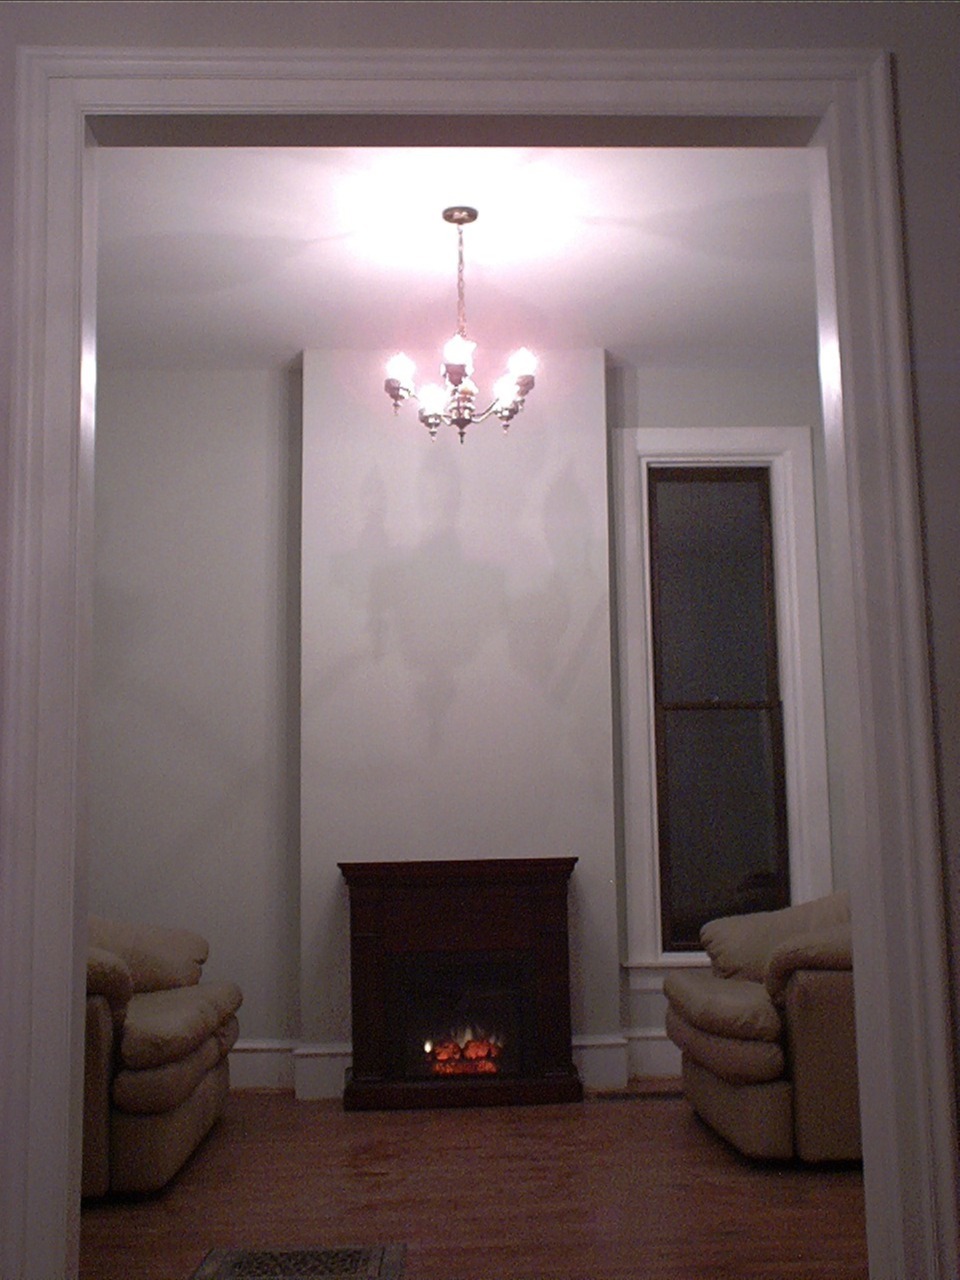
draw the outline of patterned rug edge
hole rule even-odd
[[[318,1248],[306,1250],[271,1250],[244,1248],[210,1250],[192,1275],[191,1280],[309,1280],[401,1280],[406,1250],[402,1244],[377,1247]]]

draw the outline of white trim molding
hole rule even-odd
[[[261,1089],[292,1090],[294,1086],[294,1054],[297,1044],[293,1040],[239,1039],[232,1048],[229,1055],[231,1089]]]
[[[339,1097],[343,1095],[346,1072],[352,1061],[352,1045],[348,1042],[331,1042],[298,1045],[293,1052],[293,1079],[295,1096],[299,1100],[313,1100]]]
[[[346,54],[205,50],[66,50],[49,47],[19,51],[15,148],[14,359],[10,436],[2,739],[0,743],[0,1042],[5,1046],[0,1155],[0,1274],[13,1280],[76,1276],[78,1251],[86,840],[86,737],[92,581],[92,304],[96,265],[90,230],[95,191],[83,172],[93,116],[337,114],[474,113],[503,118],[506,140],[511,114],[755,119],[820,122],[811,152],[820,162],[823,196],[816,235],[829,535],[821,549],[830,562],[830,665],[841,676],[842,730],[834,747],[848,792],[842,832],[851,879],[871,1280],[949,1280],[957,1271],[956,1137],[929,681],[889,63],[882,55],[824,51],[513,53],[472,54],[468,65],[450,51]]]
[[[682,1069],[681,1051],[669,1038],[663,1029],[640,1027],[626,1030],[628,1068],[630,1079],[671,1078],[680,1078]]]
[[[628,1079],[628,1044],[625,1035],[574,1035],[572,1045],[572,1056],[585,1089],[598,1091],[619,1090],[626,1086]]]

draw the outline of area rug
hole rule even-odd
[[[193,1275],[191,1280],[324,1280],[399,1280],[403,1271],[405,1248],[402,1244],[369,1248],[329,1248],[289,1251],[275,1251],[248,1249],[216,1249],[209,1252]]]

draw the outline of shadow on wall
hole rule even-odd
[[[414,548],[387,556],[370,576],[368,626],[375,658],[385,653],[388,632],[401,659],[413,676],[412,697],[427,726],[428,748],[440,749],[444,721],[457,696],[457,674],[470,664],[487,641],[503,627],[507,614],[506,571],[468,555],[459,529],[462,503],[461,480],[448,453],[431,450],[418,477],[418,505],[427,533]]]
[[[569,464],[554,478],[546,493],[543,508],[543,534],[551,566],[540,588],[511,600],[509,608],[509,655],[515,669],[534,683],[551,702],[561,705],[569,700],[597,643],[607,643],[606,581],[598,572],[595,536],[585,495]]]
[[[606,576],[586,496],[569,464],[551,480],[544,496],[540,518],[542,548],[523,552],[529,541],[508,531],[508,547],[520,557],[500,564],[473,554],[464,533],[462,480],[450,452],[430,449],[417,476],[417,509],[425,531],[414,547],[393,547],[388,529],[388,487],[379,468],[371,469],[360,488],[359,500],[365,514],[357,543],[332,561],[332,580],[364,612],[369,650],[348,652],[323,676],[328,694],[363,668],[370,659],[398,658],[411,677],[409,694],[431,751],[441,747],[445,722],[456,700],[461,679],[483,649],[502,634],[509,667],[558,711],[570,700],[597,644],[607,644]],[[508,572],[533,586],[519,593],[508,589]]]

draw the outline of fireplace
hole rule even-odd
[[[353,1064],[345,1082],[344,1103],[347,1110],[577,1101],[583,1090],[571,1054],[567,890],[576,858],[340,863],[350,893]]]

